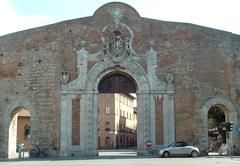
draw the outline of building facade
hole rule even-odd
[[[98,126],[98,149],[113,149],[124,148],[135,147],[137,144],[137,114],[136,110],[133,105],[134,97],[128,94],[106,93],[101,93],[99,96],[99,103]]]
[[[30,127],[31,131],[30,135],[32,148],[38,146],[50,156],[93,156],[98,155],[98,106],[99,102],[98,95],[103,92],[120,93],[136,93],[138,110],[137,115],[137,151],[139,155],[150,155],[145,143],[151,140],[153,150],[161,145],[167,145],[177,140],[181,140],[199,147],[201,154],[206,154],[209,150],[208,125],[208,113],[211,108],[216,106],[225,111],[226,123],[230,121],[235,123],[234,131],[230,133],[228,141],[231,154],[240,154],[240,146],[239,126],[240,118],[239,112],[240,100],[240,36],[231,33],[191,24],[161,21],[141,17],[136,10],[127,4],[114,2],[104,5],[95,11],[94,16],[67,21],[3,36],[0,36],[0,157],[12,157],[17,145],[10,141],[15,139],[12,128],[14,117],[22,108],[26,109],[31,117]]]

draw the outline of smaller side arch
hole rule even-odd
[[[14,110],[19,107],[22,107],[27,109],[31,115],[31,119],[34,120],[36,116],[35,113],[34,107],[31,105],[29,101],[25,100],[15,100],[15,101],[9,104],[3,109],[4,115],[4,127],[9,126],[10,121],[9,123],[10,117],[11,115]]]
[[[203,153],[207,153],[208,151],[208,146],[209,142],[208,137],[208,113],[211,107],[215,105],[221,105],[228,109],[229,122],[230,121],[237,123],[237,115],[238,113],[236,108],[234,104],[230,101],[224,98],[220,97],[217,98],[212,98],[207,101],[202,107],[199,112],[201,117],[202,125],[201,123],[202,129],[202,131],[200,135],[200,143],[201,149]],[[231,133],[229,140],[229,145],[232,150],[234,145],[236,144],[236,140],[232,134]]]
[[[27,109],[31,116],[31,135],[35,135],[36,127],[35,118],[36,120],[36,114],[33,106],[31,105],[29,101],[23,100],[14,100],[16,101],[12,102],[4,107],[3,112],[4,124],[3,122],[4,128],[4,146],[2,147],[6,153],[5,156],[7,157],[11,157],[7,155],[10,153],[8,152],[9,146],[9,128],[11,123],[12,113],[14,113],[15,110],[19,108],[22,108]],[[31,136],[31,140],[34,140],[33,136],[32,138]]]
[[[228,109],[230,112],[231,113],[237,113],[237,110],[233,103],[228,100],[224,98],[213,98],[209,100],[203,105],[202,109],[201,109],[205,116],[207,117],[208,112],[210,108],[214,105],[219,105],[217,104],[223,105],[228,108]]]

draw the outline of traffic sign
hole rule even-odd
[[[145,145],[148,147],[146,148],[151,148],[152,147],[152,143],[151,140],[147,140],[145,143]]]

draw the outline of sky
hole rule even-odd
[[[240,0],[118,0],[119,2],[123,2],[128,4],[137,10],[141,17],[156,19],[165,21],[182,22],[195,24],[231,32],[240,35]],[[55,23],[66,20],[90,16],[100,7],[105,4],[113,1],[109,0],[0,0],[0,36],[11,33],[23,30],[46,25]]]

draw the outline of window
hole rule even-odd
[[[131,101],[129,100],[127,100],[127,104],[130,108],[131,104],[130,105]]]
[[[105,145],[110,145],[110,137],[107,136],[105,139]]]
[[[105,108],[105,112],[106,114],[110,114],[110,106],[106,106]]]
[[[182,142],[177,142],[174,144],[172,144],[176,147],[183,147],[188,146],[186,143]]]
[[[100,128],[99,122],[97,124],[98,130],[99,132]]]
[[[108,131],[110,130],[110,122],[105,122],[105,130]]]
[[[120,96],[120,101],[123,102],[123,96]]]

